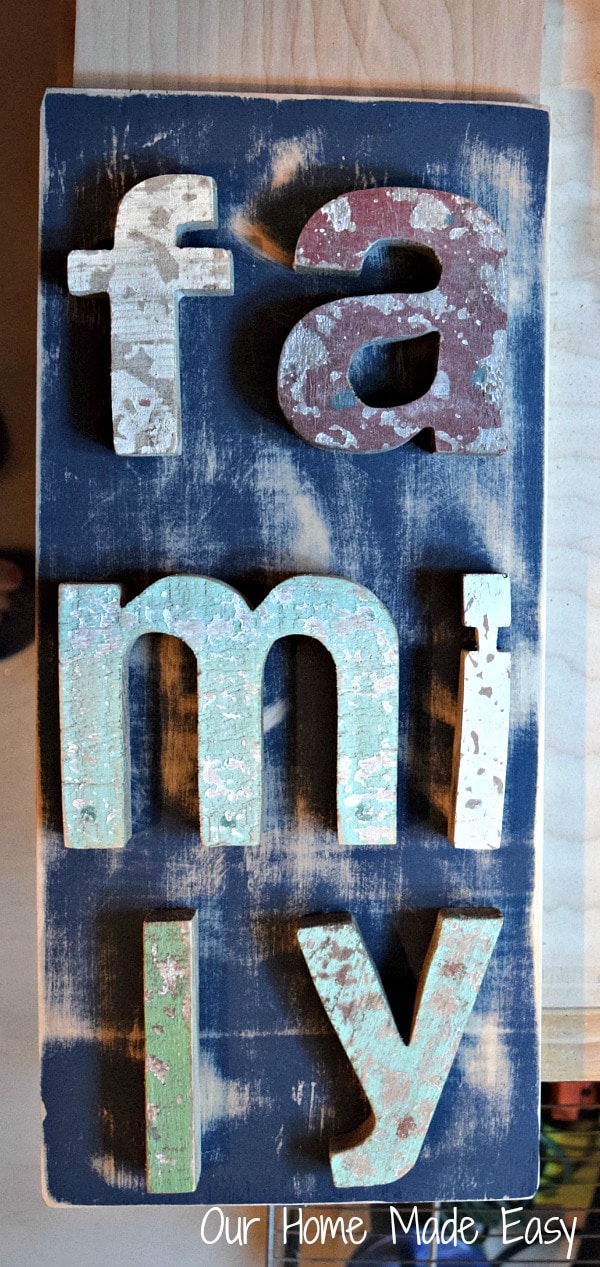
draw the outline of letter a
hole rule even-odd
[[[344,297],[313,309],[293,327],[282,349],[278,374],[279,403],[294,431],[313,445],[355,453],[374,453],[401,446],[424,429],[431,431],[435,449],[440,452],[485,455],[502,453],[507,447],[501,416],[506,354],[507,292],[506,243],[499,226],[483,208],[465,198],[439,190],[391,187],[353,190],[322,206],[304,226],[296,247],[294,267],[299,272],[358,275],[371,248],[384,241],[427,251],[441,269],[440,285],[426,292]],[[367,345],[393,344],[435,333],[440,337],[437,370],[426,397],[386,407],[370,406],[357,395],[353,385],[354,357]]]
[[[415,1165],[479,990],[503,922],[499,911],[440,911],[419,982],[409,1044],[405,1044],[399,1034],[377,972],[354,920],[348,915],[307,921],[298,931],[298,938],[319,997],[370,1102],[372,1115],[356,1132],[330,1140],[330,1159],[334,1185],[339,1188],[384,1185],[399,1179]]]

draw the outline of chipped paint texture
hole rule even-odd
[[[419,981],[409,1043],[405,1044],[399,1034],[377,972],[354,920],[349,915],[307,922],[298,932],[298,939],[319,996],[370,1103],[372,1114],[354,1133],[330,1140],[330,1158],[334,1184],[340,1188],[390,1184],[411,1170],[417,1160],[467,1022],[476,999],[502,925],[502,915],[491,911],[440,911]]]
[[[63,585],[60,590],[59,618],[63,804],[65,844],[78,848],[123,846],[131,833],[126,691],[128,651],[139,636],[150,632],[171,634],[188,644],[198,660],[200,835],[206,845],[247,845],[259,843],[262,805],[262,677],[266,657],[275,640],[293,634],[315,638],[327,647],[336,665],[338,705],[337,797],[339,841],[349,845],[395,843],[398,724],[398,647],[396,629],[386,609],[367,589],[337,578],[302,576],[281,583],[253,613],[235,589],[212,579],[176,576],[156,583],[123,608],[120,585]]]
[[[42,249],[49,262],[77,246],[111,246],[116,207],[128,188],[157,171],[205,172],[218,178],[219,230],[195,238],[230,248],[235,256],[235,294],[224,301],[186,300],[180,310],[185,461],[128,461],[102,449],[106,419],[96,385],[107,381],[107,298],[75,300],[58,285],[52,265],[42,278],[40,574],[46,597],[41,606],[42,892],[45,916],[41,934],[45,1136],[49,1194],[61,1203],[98,1205],[166,1201],[146,1194],[144,1177],[142,913],[185,905],[200,912],[202,1175],[197,1191],[172,1198],[180,1204],[351,1200],[352,1190],[335,1188],[327,1158],[330,1137],[351,1131],[370,1111],[312,982],[295,933],[305,913],[351,911],[395,1004],[407,964],[418,972],[438,908],[500,907],[505,923],[470,1020],[481,1018],[482,1031],[466,1029],[416,1164],[397,1184],[356,1190],[361,1199],[412,1203],[434,1197],[469,1201],[534,1190],[538,1148],[536,991],[539,963],[534,803],[540,698],[540,578],[543,495],[543,231],[545,154],[542,112],[530,108],[447,103],[138,94],[134,98],[64,93],[46,98],[47,164]],[[213,576],[236,587],[254,605],[284,577],[317,574],[350,580],[372,591],[390,612],[402,643],[398,847],[340,845],[336,832],[335,671],[322,647],[298,638],[276,647],[265,670],[264,722],[271,726],[289,702],[288,716],[265,737],[262,835],[259,848],[200,848],[198,832],[196,660],[179,638],[140,638],[129,655],[134,838],[126,848],[66,850],[60,812],[55,590],[60,581],[102,583],[136,578],[128,600],[160,576]],[[292,324],[311,306],[369,289],[365,278],[293,272],[239,242],[231,222],[239,209],[291,256],[303,224],[327,197],[388,183],[455,190],[487,209],[507,233],[510,310],[504,420],[511,444],[505,456],[491,461],[435,461],[414,442],[378,459],[313,448],[287,429],[275,409],[276,354]],[[464,572],[509,574],[514,616],[499,645],[512,651],[511,750],[515,776],[507,784],[501,849],[459,853],[446,840],[461,648],[476,647],[472,631],[461,628],[460,586]],[[321,129],[322,149],[279,188],[278,141]],[[101,652],[83,662],[79,683],[96,692]],[[410,332],[418,334],[433,312],[414,308]],[[97,1096],[64,1096],[71,1086],[97,1088]],[[438,373],[437,391],[448,400],[454,387]]]
[[[435,448],[441,452],[484,454],[502,453],[507,447],[501,425],[506,349],[506,244],[498,224],[479,206],[458,195],[412,188],[356,189],[324,205],[307,223],[297,243],[294,268],[303,272],[358,274],[371,247],[381,240],[430,249],[441,262],[440,284],[432,291],[342,298],[312,310],[293,328],[284,345],[279,365],[278,387],[280,407],[296,432],[312,444],[358,453],[379,452],[405,443],[425,428],[433,430]],[[440,335],[438,373],[426,397],[392,408],[367,408],[355,393],[350,378],[351,359],[365,343],[404,341],[434,331]]]
[[[455,736],[449,839],[458,849],[496,849],[501,842],[509,727],[511,655],[497,650],[498,628],[509,626],[511,622],[510,579],[505,575],[468,574],[463,577],[463,623],[476,629],[477,650],[463,652],[461,656],[457,726]]]
[[[108,292],[111,304],[111,380],[114,444],[117,454],[141,456],[177,454],[181,453],[181,424],[177,300],[182,295],[230,295],[233,290],[233,253],[219,248],[183,248],[177,245],[178,235],[188,227],[212,229],[217,225],[216,183],[211,177],[191,175],[156,176],[140,183],[127,193],[118,207],[113,250],[71,251],[68,260],[68,282],[70,293],[79,296]]]
[[[148,1191],[156,1193],[194,1192],[200,1175],[200,1144],[198,974],[197,914],[184,916],[170,912],[161,919],[145,920],[143,930],[145,1050],[146,1176]]]

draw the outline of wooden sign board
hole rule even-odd
[[[537,1182],[539,1065],[538,846],[544,418],[544,229],[548,150],[546,112],[509,105],[151,93],[51,92],[45,102],[42,145],[41,462],[39,519],[43,1097],[47,1195],[54,1203],[277,1203],[497,1198],[530,1194]]]

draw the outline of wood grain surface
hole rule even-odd
[[[540,71],[542,0],[391,0],[204,0],[136,0],[136,4],[115,0],[78,0],[75,44],[74,85],[98,87],[149,87],[328,92],[349,91],[395,93],[400,89],[424,94],[482,95],[514,100],[538,97]]]
[[[595,0],[546,0],[542,98],[552,111],[553,148],[550,220],[548,485],[547,518],[547,620],[543,1003],[549,1011],[545,1017],[545,1066],[553,1078],[600,1078],[600,797],[600,680],[598,647],[600,643],[600,520],[598,455],[593,438],[600,426],[598,319],[598,280],[600,269],[598,112],[600,104],[600,9]]]
[[[47,905],[44,1095],[48,1192],[60,1203],[144,1203],[144,1128],[131,1087],[141,1087],[141,930],[144,914],[177,904],[201,911],[203,1130],[206,1162],[197,1192],[179,1195],[187,1203],[301,1199],[288,1175],[300,1165],[312,1200],[337,1198],[325,1152],[330,1136],[350,1131],[365,1114],[340,1069],[343,1051],[307,981],[294,930],[309,912],[352,911],[388,993],[419,974],[436,910],[454,905],[501,908],[505,926],[429,1129],[429,1149],[399,1181],[370,1189],[373,1199],[473,1194],[486,1173],[486,1195],[532,1190],[538,1160],[534,884],[534,814],[537,777],[543,469],[543,237],[548,137],[547,112],[510,105],[152,94],[91,93],[48,94],[42,249],[43,275],[42,466],[40,514],[42,802]],[[271,226],[271,239],[290,252],[304,223],[325,198],[373,183],[421,185],[427,169],[435,187],[453,190],[489,209],[507,235],[515,300],[511,309],[510,348],[527,348],[527,359],[510,354],[510,448],[498,459],[441,459],[412,443],[372,459],[322,452],[283,428],[276,400],[276,368],[284,337],[305,308],[332,294],[249,244],[242,228]],[[379,599],[402,634],[399,848],[340,844],[335,827],[335,731],[341,720],[330,653],[327,692],[319,669],[297,668],[297,643],[273,649],[265,678],[265,815],[261,849],[200,849],[196,823],[164,812],[157,770],[165,755],[155,691],[141,654],[144,640],[185,632],[170,621],[166,576],[206,576],[244,592],[255,614],[308,571],[324,585],[362,585]],[[172,169],[211,172],[218,186],[220,217],[216,246],[235,251],[236,287],[231,299],[183,299],[180,325],[185,459],[142,462],[117,457],[111,440],[108,305],[96,297],[72,300],[54,280],[69,251],[109,244],[122,191]],[[123,851],[65,850],[58,791],[57,582],[76,588],[127,585],[126,622],[159,588],[161,620],[142,620],[129,667],[134,847]],[[465,640],[460,611],[460,578],[465,569],[510,574],[514,605],[509,641],[515,664],[513,745],[509,760],[503,846],[485,859],[451,848],[445,837],[458,666]],[[445,1138],[461,1146],[461,1175],[445,1172]],[[376,298],[390,289],[382,266],[368,281]],[[274,634],[317,633],[286,624]],[[65,1101],[66,1080],[83,1094]],[[102,1076],[101,1100],[86,1095]],[[315,1143],[299,1154],[297,1139]]]
[[[598,112],[600,13],[596,0],[562,0],[432,4],[419,3],[311,4],[279,4],[280,22],[272,25],[268,5],[252,5],[236,0],[195,7],[187,0],[170,6],[146,0],[134,5],[112,0],[100,8],[90,0],[78,0],[74,66],[75,85],[233,88],[239,85],[261,88],[470,94],[535,97],[541,89],[542,101],[552,109],[553,157],[551,181],[548,560],[547,627],[546,821],[544,895],[544,1073],[549,1078],[600,1077],[600,868],[597,861],[600,703],[596,647],[599,633],[597,459],[588,442],[598,422],[598,353],[591,316],[599,256],[597,221],[599,163],[594,148],[594,107]]]

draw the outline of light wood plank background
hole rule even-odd
[[[553,148],[551,188],[547,648],[546,807],[544,889],[544,1075],[550,1079],[600,1078],[600,795],[600,688],[596,647],[600,644],[599,503],[598,460],[593,438],[600,427],[600,386],[597,313],[600,252],[598,237],[598,153],[594,149],[594,102],[599,92],[600,5],[593,0],[473,0],[181,0],[78,0],[74,66],[75,86],[388,93],[535,100],[539,97],[552,108]]]
[[[595,437],[600,433],[600,344],[598,339],[600,279],[600,205],[598,119],[600,103],[600,6],[596,0],[546,0],[541,98],[552,111],[551,223],[549,299],[549,469],[547,511],[547,630],[543,993],[545,1042],[544,1065],[549,1077],[600,1078],[600,465]]]
[[[193,88],[257,91],[378,92],[397,95],[397,91],[466,96],[474,93],[505,98],[535,97],[539,90],[541,50],[542,0],[102,0],[77,0],[74,79],[75,86]]]

